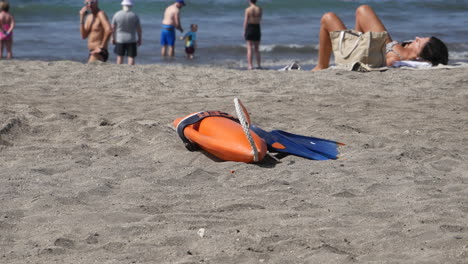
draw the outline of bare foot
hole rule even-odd
[[[325,69],[326,68],[324,68],[318,66],[314,67],[311,71],[313,72]]]

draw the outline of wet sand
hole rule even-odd
[[[330,70],[314,73],[307,72],[245,71],[203,67],[143,65],[132,67],[109,64],[86,65],[74,62],[0,61],[0,263],[371,263],[468,263],[468,68],[417,71],[394,69],[384,72],[361,73]],[[234,114],[233,97],[239,97],[250,112],[253,123],[267,130],[280,129],[293,133],[345,142],[340,160],[313,161],[294,156],[283,157],[279,164],[270,159],[259,164],[221,162],[201,152],[188,152],[170,125],[174,119],[196,111],[219,110]]]

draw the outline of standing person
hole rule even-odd
[[[253,52],[254,50],[257,61],[258,68],[261,68],[261,59],[259,49],[261,38],[261,32],[260,25],[262,17],[262,9],[256,5],[257,0],[250,0],[250,6],[245,10],[244,29],[244,36],[247,43],[247,54],[248,68],[249,70],[253,69],[252,61],[253,57]]]
[[[13,36],[13,32],[15,25],[15,21],[13,16],[9,12],[9,3],[5,1],[0,3],[0,59],[4,58],[3,57],[3,50],[6,46],[7,54],[7,59],[11,59],[13,56],[12,52]]]
[[[85,6],[79,11],[80,17],[80,32],[83,39],[88,38],[88,44],[89,54],[88,63],[98,60],[103,62],[107,61],[108,57],[108,43],[109,39],[112,34],[112,28],[104,11],[100,10],[98,7],[98,0],[84,0]],[[89,10],[90,14],[86,16]]]
[[[113,36],[113,43],[115,46],[114,53],[117,54],[117,64],[123,64],[123,56],[128,56],[128,65],[135,65],[135,58],[137,55],[137,45],[140,46],[142,42],[142,31],[140,22],[139,18],[131,9],[133,5],[133,0],[123,0],[121,4],[123,9],[115,14],[112,20]]]
[[[185,4],[184,0],[176,0],[174,4],[171,5],[166,8],[164,13],[164,17],[162,21],[162,25],[160,41],[162,47],[161,51],[161,55],[164,57],[168,56],[173,57],[175,52],[174,53],[175,39],[175,29],[176,29],[183,33],[183,29],[180,22],[180,9],[187,4]]]
[[[197,47],[197,38],[196,33],[198,29],[198,25],[196,24],[191,24],[190,29],[190,31],[185,34],[181,39],[185,40],[185,49],[186,55],[188,59],[193,59],[195,50]]]

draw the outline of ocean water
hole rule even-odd
[[[395,40],[405,40],[412,39],[416,36],[436,36],[445,41],[449,48],[451,61],[468,61],[468,0],[286,0],[259,0],[258,4],[263,8],[262,37],[261,47],[263,64],[269,68],[281,67],[292,61],[297,61],[304,66],[311,68],[317,61],[318,36],[321,16],[326,12],[332,11],[338,14],[349,28],[354,27],[354,11],[359,5],[368,4],[374,8]],[[195,61],[188,61],[184,58],[183,41],[176,42],[176,59],[169,61],[161,59],[159,41],[160,25],[165,7],[174,2],[166,0],[135,0],[134,10],[140,17],[143,29],[143,44],[140,48],[137,63],[143,64],[174,63],[202,64],[232,68],[246,68],[245,43],[243,36],[243,18],[244,10],[248,5],[248,0],[186,0],[187,6],[182,9],[181,19],[184,29],[188,30],[191,23],[199,24],[198,39],[198,48]],[[32,60],[70,60],[83,62],[87,61],[87,41],[80,38],[78,13],[83,4],[82,0],[10,0],[10,11],[15,17],[17,25],[14,34],[14,54],[17,59]],[[121,8],[119,0],[99,0],[99,7],[105,11],[110,19]],[[110,62],[114,64],[115,56],[111,51]]]

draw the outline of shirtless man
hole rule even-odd
[[[262,9],[256,5],[257,0],[250,0],[250,6],[245,10],[244,29],[244,36],[247,43],[247,54],[248,68],[249,70],[253,69],[252,61],[253,57],[253,52],[254,50],[257,61],[258,68],[261,68],[261,59],[259,50],[259,46],[261,39],[261,33],[260,24],[262,17]]]
[[[83,39],[88,38],[88,44],[89,54],[88,63],[98,60],[103,62],[107,61],[108,57],[108,42],[112,33],[112,28],[105,13],[98,8],[98,0],[84,0],[85,6],[79,11],[80,17],[80,32]],[[90,14],[86,16],[89,10]]]
[[[160,41],[162,47],[161,54],[164,58],[168,55],[172,57],[174,56],[175,36],[175,29],[176,29],[183,33],[183,29],[180,22],[180,9],[187,4],[185,4],[184,0],[176,0],[175,3],[167,7],[164,13],[164,17],[162,21],[162,25]]]

